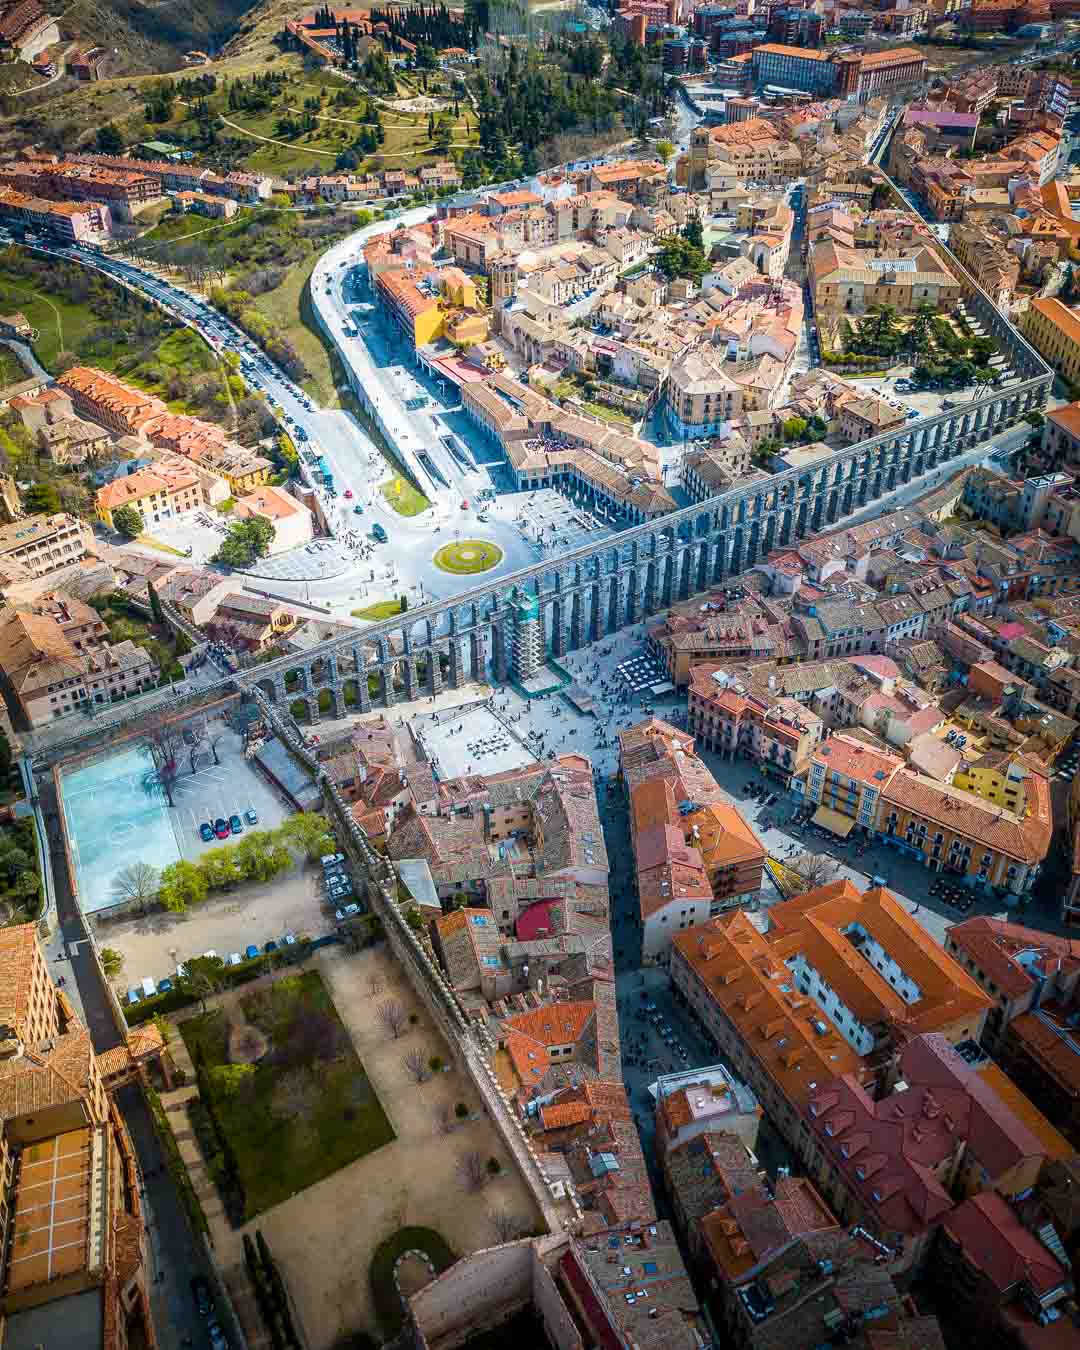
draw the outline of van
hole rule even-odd
[[[157,987],[155,981],[149,977],[145,977],[141,983],[143,997],[148,998],[153,997],[157,991]]]

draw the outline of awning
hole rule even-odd
[[[855,824],[853,819],[825,806],[820,806],[814,816],[811,823],[824,828],[842,838],[847,838]]]

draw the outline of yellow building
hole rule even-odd
[[[1026,816],[1028,795],[1026,781],[1030,776],[1030,770],[1014,758],[992,753],[970,763],[966,763],[956,770],[953,782],[956,787],[971,792],[987,801],[1001,806],[1021,817]]]
[[[487,311],[481,309],[475,282],[459,269],[451,267],[414,273],[403,270],[387,270],[379,273],[375,280],[377,294],[393,320],[417,349],[445,336],[462,346],[487,341],[490,333],[490,320]]]
[[[1071,381],[1080,381],[1080,318],[1076,309],[1068,306],[1057,299],[1033,299],[1020,319],[1020,331],[1047,362],[1061,375]]]

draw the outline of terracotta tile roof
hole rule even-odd
[[[574,1101],[556,1105],[546,1105],[540,1108],[539,1116],[544,1130],[551,1130],[563,1128],[591,1120],[593,1116],[593,1107],[584,1101]]]
[[[11,1028],[24,1039],[25,1022],[30,1009],[31,986],[35,971],[40,965],[39,949],[34,925],[26,924],[0,929],[0,1023]]]
[[[993,982],[1011,998],[1020,997],[1045,981],[1054,981],[1058,976],[1070,978],[1080,971],[1080,940],[1069,939],[986,916],[978,916],[947,928],[946,933],[965,955],[970,956],[984,973],[987,980]]]
[[[1033,771],[1026,779],[1028,812],[1022,818],[973,794],[947,784],[934,783],[902,768],[891,779],[882,794],[883,806],[896,806],[1027,864],[1041,863],[1048,850],[1053,832],[1049,784],[1044,773]]]
[[[960,1148],[984,1169],[991,1185],[1026,1159],[1045,1159],[1042,1143],[942,1035],[918,1036],[903,1049],[897,1070],[906,1087],[875,1101],[862,1086],[847,1076],[827,1082],[809,1099],[804,1115],[808,1127],[848,1188],[886,1229],[918,1236],[952,1209],[952,1199],[939,1180],[940,1169],[956,1156]]]
[[[945,1233],[962,1249],[967,1261],[987,1278],[999,1294],[1005,1294],[1025,1284],[1038,1299],[1066,1283],[1067,1275],[1052,1253],[1024,1227],[1004,1199],[994,1191],[987,1191],[964,1201],[948,1218],[943,1225]]]

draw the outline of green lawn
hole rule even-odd
[[[57,355],[62,350],[71,350],[90,333],[101,326],[102,320],[86,305],[74,304],[48,294],[45,289],[6,269],[0,269],[0,309],[4,313],[19,309],[39,332],[33,349],[45,368],[52,369]]]
[[[369,606],[351,611],[353,617],[369,620],[380,620],[392,618],[402,613],[399,600],[388,600],[375,603]]]
[[[492,542],[472,539],[466,539],[449,543],[443,546],[435,553],[433,561],[441,570],[456,575],[468,575],[484,572],[496,566],[502,561],[503,551]]]
[[[12,384],[18,383],[27,378],[27,373],[13,351],[8,346],[0,345],[0,387],[5,387]]]
[[[244,1193],[246,1218],[251,1218],[392,1140],[394,1134],[320,976],[315,971],[278,979],[267,988],[251,992],[241,1002],[232,1027],[221,1009],[180,1023],[181,1034],[194,1061],[205,1063],[212,1096],[212,1108],[233,1151]],[[256,1063],[244,1063],[242,1050],[230,1055],[229,1042],[244,1044],[236,1033],[244,1018],[265,1039],[266,1051]]]
[[[415,516],[430,508],[431,502],[401,475],[395,475],[392,479],[380,485],[379,491],[391,507],[400,515],[407,517]]]
[[[302,383],[305,389],[317,403],[330,409],[339,406],[330,350],[315,325],[308,289],[308,281],[318,259],[317,253],[301,265],[292,267],[283,283],[273,290],[254,298],[254,307],[290,338],[311,373]]]

